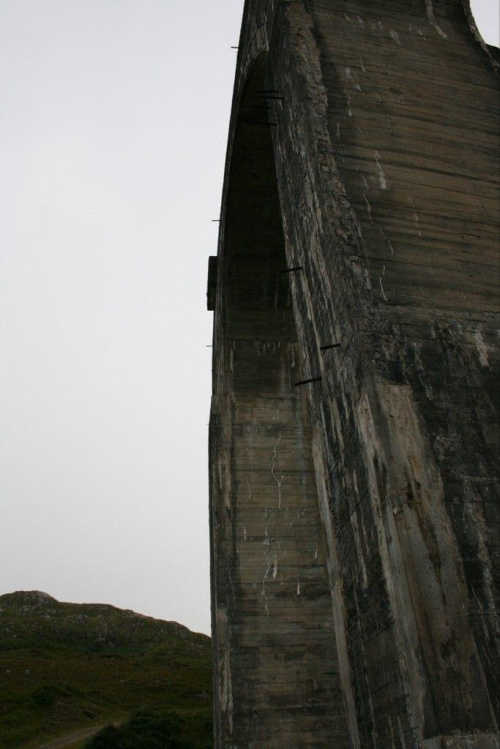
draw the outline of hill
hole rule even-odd
[[[45,593],[31,591],[0,595],[0,748],[36,746],[46,739],[77,729],[100,725],[111,720],[125,720],[134,710],[173,711],[182,716],[203,713],[207,718],[211,707],[211,652],[210,637],[192,632],[178,623],[158,620],[108,605],[61,603]]]

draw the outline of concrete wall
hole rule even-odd
[[[247,3],[240,42],[222,207],[214,324],[214,376],[210,450],[213,612],[218,747],[356,747],[489,748],[500,746],[498,731],[498,411],[494,375],[498,371],[499,101],[495,64],[471,27],[469,10],[458,0],[323,0],[281,3],[259,0]]]

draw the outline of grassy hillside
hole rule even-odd
[[[174,710],[180,715],[201,717],[206,724],[211,705],[211,649],[209,637],[191,632],[177,623],[158,620],[107,605],[60,603],[46,594],[34,591],[0,595],[0,747],[4,749],[30,745],[77,728],[101,724],[112,719],[125,719],[133,710],[142,709],[159,712]]]

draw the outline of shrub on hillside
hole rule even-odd
[[[31,694],[29,700],[31,707],[37,710],[47,710],[51,709],[56,701],[57,700],[63,697],[69,697],[74,695],[78,691],[71,687],[65,684],[48,684],[36,688]]]
[[[162,714],[157,714],[146,711],[138,711],[127,722],[120,726],[107,726],[86,743],[86,749],[208,749],[213,746],[211,736],[212,730],[210,717],[205,715],[181,716],[173,712]]]

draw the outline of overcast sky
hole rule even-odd
[[[207,257],[216,251],[221,193],[235,61],[244,0],[0,0],[0,196],[3,218],[0,229],[0,593],[38,588],[64,601],[106,602],[153,616],[180,621],[195,630],[209,632],[209,592],[207,427],[210,400],[212,315],[206,312]],[[489,43],[498,43],[498,0],[473,3],[478,22]]]

